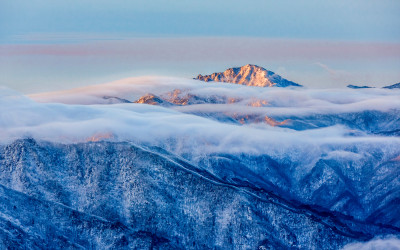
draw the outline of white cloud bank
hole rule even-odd
[[[181,112],[190,110],[226,112],[261,113],[269,115],[294,114],[298,115],[302,114],[356,112],[370,109],[383,111],[400,110],[400,92],[396,90],[370,89],[355,90],[351,89],[334,90],[293,89],[248,87],[221,83],[207,83],[185,79],[154,77],[141,77],[122,80],[106,84],[59,92],[34,95],[27,97],[6,89],[0,89],[0,141],[4,144],[21,137],[31,137],[44,140],[67,143],[85,141],[92,137],[107,138],[120,141],[128,140],[151,145],[158,145],[180,154],[189,153],[195,155],[215,152],[265,154],[280,157],[285,155],[299,161],[305,154],[311,160],[331,150],[329,144],[344,148],[354,144],[360,148],[360,152],[369,152],[375,148],[386,151],[385,159],[390,160],[400,155],[400,138],[380,136],[349,136],[351,130],[340,124],[324,128],[300,131],[277,127],[272,127],[265,124],[255,124],[243,126],[225,123]],[[155,106],[129,103],[125,104],[101,105],[104,101],[103,96],[115,96],[133,101],[147,93],[162,94],[175,89],[181,89],[200,96],[221,95],[243,100],[234,104],[210,104],[187,106],[177,106],[171,109]],[[264,99],[270,103],[264,107],[249,107],[245,101],[253,98]]]
[[[270,110],[274,108],[280,108],[279,112],[282,112],[282,108],[289,108],[297,113],[300,110],[307,109],[313,112],[326,112],[335,113],[359,111],[368,109],[385,111],[395,108],[400,108],[400,90],[376,89],[378,88],[366,89],[316,89],[298,88],[294,89],[284,88],[265,88],[251,87],[234,84],[214,82],[204,82],[189,79],[166,77],[138,77],[124,79],[108,83],[79,88],[63,91],[29,95],[31,98],[39,102],[53,102],[69,104],[105,104],[109,102],[102,97],[107,96],[112,96],[134,101],[146,94],[151,93],[157,95],[161,95],[173,90],[178,89],[183,90],[183,94],[188,93],[203,97],[216,96],[225,96],[230,98],[245,99],[240,104],[246,103],[252,99],[267,100],[270,105],[267,106]]]
[[[363,243],[352,243],[345,246],[342,250],[399,250],[400,248],[400,239],[393,237],[387,237],[389,238],[381,239],[374,239],[370,241]]]

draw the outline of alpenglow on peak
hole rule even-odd
[[[293,82],[283,78],[273,72],[259,66],[250,64],[240,67],[230,68],[222,72],[217,73],[213,73],[210,75],[204,75],[199,74],[195,79],[207,82],[211,81],[232,83],[250,86],[265,87],[287,87],[292,86],[301,87],[302,85]]]

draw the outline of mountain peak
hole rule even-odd
[[[393,89],[400,88],[400,83],[398,83],[388,86],[382,87],[388,89]]]
[[[233,83],[250,86],[265,87],[282,87],[295,86],[300,87],[301,85],[285,79],[271,71],[259,66],[251,64],[249,64],[239,67],[229,68],[223,72],[215,73],[210,74],[212,75],[204,75],[199,74],[195,79],[207,82],[212,81]]]

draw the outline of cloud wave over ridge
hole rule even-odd
[[[206,83],[187,79],[148,77],[126,79],[111,83],[55,93],[46,93],[27,97],[7,89],[0,89],[0,141],[4,146],[20,138],[28,138],[66,144],[97,141],[128,142],[157,151],[156,146],[171,153],[172,157],[180,157],[214,175],[226,181],[240,185],[249,181],[256,187],[271,191],[283,197],[344,214],[362,223],[367,220],[399,228],[400,222],[396,217],[398,209],[398,167],[400,163],[400,94],[399,90],[373,89],[336,89],[332,90],[265,88],[251,87],[222,83]],[[384,231],[373,231],[372,236],[385,235]]]
[[[331,122],[326,125],[309,129],[294,129],[290,126],[273,126],[263,123],[251,123],[243,125],[213,118],[212,114],[219,113],[230,117],[234,114],[267,115],[282,120],[286,117],[300,119],[326,119],[345,113],[356,114],[360,112],[375,111],[392,114],[394,121],[381,121],[398,127],[400,104],[400,92],[396,90],[372,89],[359,90],[345,89],[325,90],[301,89],[265,88],[250,87],[224,83],[207,83],[187,79],[158,77],[142,77],[126,79],[105,84],[59,92],[39,94],[27,97],[6,89],[2,89],[1,101],[0,137],[3,144],[22,137],[31,137],[39,139],[66,143],[86,141],[93,137],[106,138],[110,140],[130,140],[151,145],[161,145],[180,154],[202,154],[208,152],[220,152],[283,155],[290,151],[292,157],[303,152],[314,152],[319,155],[330,145],[351,145],[356,144],[362,147],[387,147],[387,161],[400,153],[400,138],[396,136],[388,136],[366,133],[362,129],[354,136],[354,128],[349,128],[345,123]],[[174,105],[170,108],[133,103],[121,103],[108,105],[104,96],[122,98],[132,102],[149,92],[161,96],[176,89],[182,90],[181,93],[199,98],[224,97],[238,100],[232,103],[204,103],[192,105]],[[254,99],[267,101],[265,105],[254,107],[248,104]],[[203,113],[211,114],[202,118]]]

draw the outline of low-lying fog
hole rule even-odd
[[[352,145],[362,148],[367,152],[375,148],[385,149],[388,161],[400,155],[400,138],[396,136],[384,136],[361,132],[354,135],[354,129],[344,124],[334,122],[329,126],[298,131],[287,127],[274,126],[264,123],[235,124],[202,117],[191,113],[211,112],[225,114],[260,114],[270,117],[277,116],[281,117],[294,115],[298,117],[312,115],[326,119],[326,115],[334,116],[339,114],[371,111],[390,112],[394,120],[373,121],[379,123],[389,123],[400,129],[400,91],[383,89],[346,89],[268,88],[250,87],[226,83],[204,82],[188,79],[157,77],[142,77],[125,79],[105,84],[58,92],[38,94],[27,97],[6,88],[1,89],[0,102],[0,139],[3,144],[19,138],[32,137],[36,139],[65,143],[99,140],[130,141],[148,145],[160,145],[179,154],[204,154],[212,152],[220,152],[283,155],[288,155],[292,158],[307,158],[312,159],[314,154],[320,155],[332,145],[336,145],[340,148]],[[192,95],[204,98],[216,97],[226,97],[227,103],[208,103],[192,105],[173,105],[168,108],[155,105],[124,103],[105,105],[110,100],[103,97],[115,97],[132,102],[149,93],[162,96],[179,89],[181,95]]]

